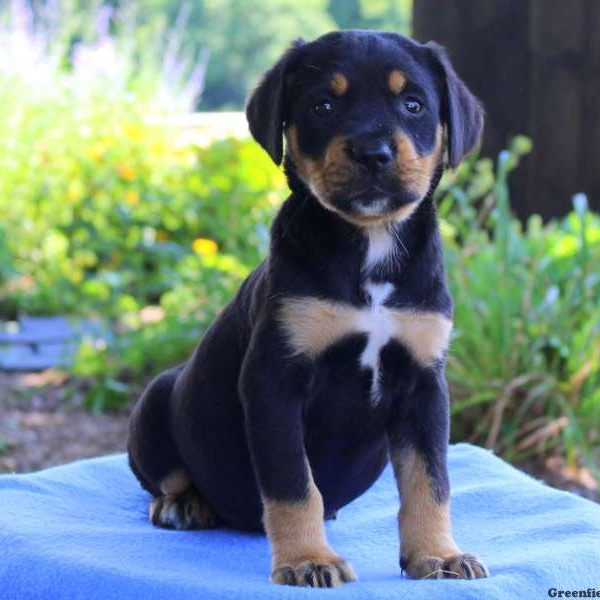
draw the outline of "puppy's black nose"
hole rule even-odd
[[[380,140],[374,140],[364,141],[358,140],[350,143],[348,150],[351,158],[369,169],[370,171],[375,172],[380,170],[388,166],[394,158],[394,154],[391,145],[384,141]]]

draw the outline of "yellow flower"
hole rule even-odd
[[[573,235],[566,234],[558,240],[550,250],[551,255],[558,258],[567,257],[575,255],[579,248],[580,244],[579,239]]]
[[[91,155],[94,160],[97,161],[101,160],[106,153],[107,149],[107,145],[103,142],[97,142],[91,147],[90,152]]]
[[[73,180],[69,185],[67,191],[67,196],[68,200],[72,203],[76,203],[81,200],[85,193],[85,189],[82,183],[78,180]]]
[[[126,190],[124,198],[126,203],[130,205],[137,205],[140,201],[140,197],[137,191],[133,190]]]
[[[218,249],[218,245],[214,240],[203,238],[196,238],[192,244],[193,250],[197,253],[204,256],[213,256],[217,253]]]
[[[161,141],[155,140],[149,144],[149,149],[150,153],[154,158],[158,158],[162,157],[165,153],[166,149],[166,145]]]
[[[124,125],[124,132],[127,137],[134,142],[142,142],[145,138],[145,130],[140,126],[136,124],[128,123]]]
[[[119,175],[126,181],[133,181],[136,176],[135,170],[129,165],[125,164],[121,164],[118,168]]]

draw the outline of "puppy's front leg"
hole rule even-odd
[[[279,584],[316,587],[334,587],[356,579],[352,568],[331,549],[326,540],[324,525],[324,509],[322,497],[313,479],[304,446],[303,412],[308,381],[307,365],[288,357],[275,323],[259,325],[253,337],[242,371],[240,389],[245,411],[246,431],[263,502],[263,520],[272,550],[272,581]]]
[[[323,523],[323,504],[320,492],[309,475],[309,484],[304,498],[296,500],[276,500],[263,494],[265,528],[272,548],[272,579],[275,583],[291,585],[318,587],[334,587],[357,579],[350,565],[334,553],[327,543]]]
[[[448,392],[442,369],[438,367],[424,370],[419,374],[415,389],[410,398],[403,399],[407,410],[400,410],[390,428],[390,454],[400,494],[399,528],[401,544],[400,561],[401,568],[412,578],[453,578],[472,579],[489,576],[485,567],[474,555],[462,553],[453,538],[451,530],[447,465],[447,447],[449,435]]]

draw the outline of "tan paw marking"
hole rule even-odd
[[[433,556],[425,555],[418,556],[408,561],[402,561],[402,567],[409,577],[417,579],[472,579],[485,578],[489,576],[489,572],[485,566],[478,558],[471,554],[456,554],[445,559]]]
[[[157,526],[170,529],[182,530],[215,528],[218,524],[218,519],[211,507],[200,494],[192,489],[183,494],[154,497],[150,506],[150,521]]]
[[[356,576],[352,568],[347,562],[340,558],[335,558],[327,561],[319,560],[308,560],[294,566],[287,564],[276,567],[273,572],[271,577],[273,582],[277,584],[295,586],[329,588],[341,586],[344,583],[356,581]]]

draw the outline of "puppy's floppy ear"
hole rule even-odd
[[[259,84],[249,98],[246,107],[246,114],[251,134],[255,139],[268,153],[272,159],[277,165],[281,164],[283,156],[283,127],[286,116],[285,80],[295,60],[298,56],[299,50],[305,43],[303,39],[297,39],[272,68],[264,74]]]
[[[444,94],[442,101],[442,116],[446,123],[448,131],[448,153],[449,165],[453,168],[457,166],[465,155],[469,153],[480,141],[482,135],[484,122],[484,110],[481,103],[469,90],[465,84],[457,75],[444,48],[433,42],[429,42],[426,46],[431,54],[437,71],[442,80],[442,87]]]

